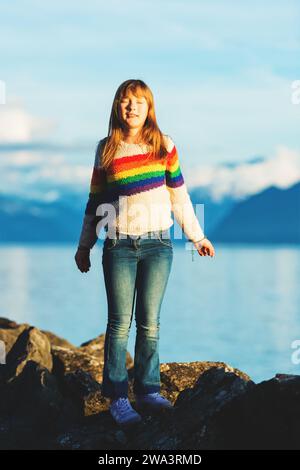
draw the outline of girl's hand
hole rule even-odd
[[[215,255],[215,251],[213,246],[211,242],[206,238],[201,241],[197,242],[194,243],[194,244],[200,256],[204,256],[208,255],[212,257]]]
[[[82,272],[88,272],[90,267],[91,267],[90,258],[90,250],[85,248],[78,247],[77,251],[75,255],[75,259],[78,269]]]

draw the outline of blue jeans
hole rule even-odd
[[[128,236],[121,239],[118,233],[114,238],[106,238],[103,245],[102,261],[108,307],[108,318],[104,348],[104,363],[102,387],[102,395],[106,397],[115,398],[128,396],[128,375],[126,365],[126,357],[128,340],[134,308],[134,302],[136,297],[135,311],[136,329],[134,364],[134,377],[133,390],[135,394],[153,393],[160,390],[159,332],[161,306],[171,269],[173,257],[173,247],[169,229],[147,233],[149,238]]]

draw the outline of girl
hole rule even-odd
[[[187,237],[195,246],[200,256],[214,256],[214,247],[204,234],[196,217],[181,171],[176,148],[170,136],[163,134],[159,128],[156,119],[152,92],[143,81],[131,79],[122,83],[116,91],[111,112],[108,136],[100,141],[97,147],[88,200],[85,211],[79,243],[75,259],[80,272],[90,271],[90,250],[96,242],[102,226],[107,233],[103,246],[102,261],[108,307],[108,319],[105,338],[102,395],[111,399],[110,406],[111,415],[118,424],[126,424],[141,421],[141,416],[131,405],[128,399],[128,376],[126,366],[127,343],[133,315],[135,296],[136,300],[135,318],[137,330],[134,361],[134,381],[135,407],[139,410],[145,407],[153,409],[172,408],[172,403],[160,395],[159,328],[160,311],[173,260],[173,247],[169,230],[173,223],[171,211]]]

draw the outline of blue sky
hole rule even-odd
[[[151,0],[71,1],[42,2],[31,0],[1,3],[0,18],[0,48],[1,60],[0,79],[6,82],[6,105],[0,105],[0,143],[45,141],[57,144],[85,144],[87,150],[76,155],[78,164],[92,165],[95,142],[106,135],[113,96],[120,83],[129,78],[141,78],[149,85],[154,94],[158,122],[162,131],[171,135],[183,159],[185,169],[231,161],[244,162],[256,156],[274,157],[279,148],[285,148],[290,152],[300,152],[299,128],[300,106],[291,104],[291,83],[300,79],[300,1],[203,1]]]

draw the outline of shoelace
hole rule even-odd
[[[165,400],[166,402],[166,399],[162,396],[161,396],[159,392],[154,392],[146,395],[153,397],[154,398],[160,398],[161,400]]]
[[[131,411],[131,408],[129,403],[127,399],[128,398],[119,398],[117,402],[116,403],[117,408],[120,409],[121,407],[126,409],[124,410],[126,411]]]
[[[159,394],[159,392],[156,392],[155,395],[155,397],[159,398],[163,401],[168,401],[166,398]]]

